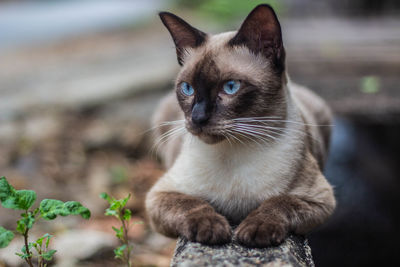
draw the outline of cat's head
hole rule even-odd
[[[252,133],[246,127],[246,122],[250,122],[251,118],[259,117],[284,118],[286,114],[285,94],[283,88],[283,84],[285,80],[285,52],[283,46],[280,24],[272,8],[268,5],[259,5],[248,15],[237,32],[230,32],[214,35],[207,34],[193,27],[183,20],[175,15],[167,12],[160,12],[160,18],[169,31],[175,44],[178,59],[181,69],[176,80],[176,92],[179,103],[185,115],[186,127],[188,131],[197,136],[206,143],[216,143],[227,138],[241,138]]]

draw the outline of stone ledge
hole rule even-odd
[[[208,246],[182,239],[178,240],[174,256],[171,262],[171,267],[180,266],[178,267],[195,266],[246,266],[269,266],[273,267],[284,266],[291,266],[295,267],[300,266],[314,266],[310,249],[306,238],[298,236],[290,236],[279,246],[260,249],[252,249],[241,246],[234,241],[232,243],[222,246]]]

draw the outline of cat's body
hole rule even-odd
[[[168,170],[147,195],[146,205],[149,217],[154,228],[169,236],[182,235],[191,240],[212,244],[228,242],[231,236],[230,225],[239,225],[235,231],[238,241],[245,245],[258,247],[281,242],[288,232],[305,233],[324,221],[333,211],[335,204],[332,189],[321,172],[327,152],[330,132],[331,114],[323,100],[305,88],[291,83],[284,68],[284,51],[276,48],[275,39],[273,51],[264,48],[259,54],[254,52],[252,46],[230,46],[241,31],[208,36],[200,44],[192,43],[182,55],[178,49],[181,44],[175,35],[169,20],[164,17],[164,21],[174,38],[177,47],[178,59],[183,66],[177,80],[177,88],[180,80],[191,81],[198,87],[215,88],[211,81],[226,80],[232,76],[239,77],[243,87],[236,97],[221,94],[216,90],[213,111],[217,115],[210,115],[206,122],[214,126],[208,130],[206,125],[196,128],[194,115],[197,103],[204,103],[204,97],[192,98],[178,94],[178,99],[172,94],[166,97],[155,115],[155,125],[166,121],[185,120],[189,132],[163,143],[160,148],[160,155]],[[256,8],[248,17],[271,16],[270,6],[263,5]],[[158,129],[158,136],[168,133],[172,126],[166,126]],[[255,88],[259,90],[261,96],[254,94]],[[271,52],[277,55],[272,62]],[[202,96],[199,88],[198,95]]]

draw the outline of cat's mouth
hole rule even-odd
[[[201,126],[197,126],[190,124],[186,124],[186,127],[189,132],[195,136],[196,136],[204,142],[208,144],[214,144],[220,142],[225,139],[225,137],[221,132],[220,130],[212,126],[208,126],[208,125],[200,127]]]

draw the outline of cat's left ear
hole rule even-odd
[[[166,27],[170,33],[172,37],[175,44],[178,61],[179,65],[183,65],[184,54],[187,48],[195,48],[201,45],[205,42],[206,38],[206,34],[203,32],[193,27],[189,24],[179,17],[171,13],[167,12],[160,12],[159,15],[163,23]]]
[[[268,4],[261,4],[254,8],[250,13],[242,24],[238,32],[229,42],[230,45],[244,45],[250,49],[253,53],[258,54],[260,53],[273,62],[278,71],[283,71],[285,62],[285,52],[283,46],[281,30],[280,24],[274,11]]]

